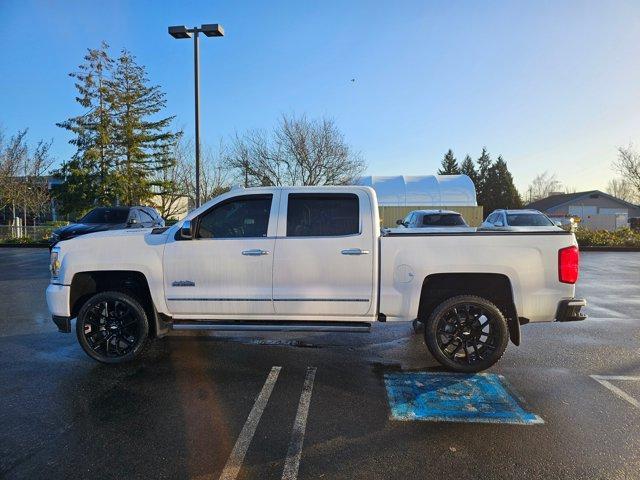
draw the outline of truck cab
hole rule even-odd
[[[213,319],[285,318],[302,316],[306,319],[339,320],[358,320],[375,314],[376,291],[374,287],[377,213],[365,188],[314,188],[251,189],[251,193],[234,191],[226,194],[219,201],[189,218],[174,235],[170,235],[164,249],[163,264],[166,311],[173,316]]]

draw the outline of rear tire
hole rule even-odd
[[[482,371],[494,365],[502,356],[507,346],[509,339],[509,332],[506,319],[498,307],[485,298],[469,295],[462,295],[447,299],[435,308],[425,323],[425,342],[430,352],[437,361],[449,370],[469,373]]]
[[[136,358],[146,345],[149,331],[149,326],[147,316],[139,301],[127,294],[115,291],[109,291],[96,294],[87,300],[81,308],[76,321],[76,332],[78,340],[85,353],[99,362],[113,364],[128,362]]]

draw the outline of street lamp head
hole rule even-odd
[[[210,37],[219,37],[224,36],[224,30],[222,25],[218,24],[203,24],[200,29],[205,36]]]
[[[173,37],[177,39],[182,39],[191,38],[191,34],[185,26],[170,26],[168,29],[168,33]]]

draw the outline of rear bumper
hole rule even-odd
[[[581,308],[586,306],[586,299],[581,299],[572,298],[562,300],[559,302],[556,313],[556,321],[560,322],[579,321],[583,320],[587,318],[586,314],[581,313]]]

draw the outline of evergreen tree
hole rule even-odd
[[[473,161],[470,155],[466,155],[466,156],[460,167],[460,173],[468,176],[472,181],[476,185],[478,181],[478,172],[477,172]]]
[[[157,118],[157,114],[166,107],[166,95],[158,85],[150,86],[145,67],[138,64],[134,56],[128,50],[123,50],[116,63],[111,82],[115,114],[115,143],[117,151],[115,170],[117,181],[117,193],[119,201],[124,204],[134,204],[143,202],[151,198],[158,189],[164,189],[168,186],[154,183],[155,173],[160,170],[171,168],[176,159],[167,154],[180,135],[168,130],[174,116]]]
[[[485,214],[491,213],[486,206],[489,201],[489,193],[487,188],[489,171],[492,165],[491,159],[486,147],[484,147],[480,156],[477,161],[477,182],[475,182],[476,188],[477,203],[484,207]]]
[[[500,155],[496,162],[491,165],[488,170],[485,185],[485,197],[483,205],[486,213],[487,214],[496,209],[513,209],[522,208],[522,201],[514,184],[512,175],[509,171],[506,163]]]
[[[454,155],[453,151],[450,148],[445,155],[441,163],[441,168],[436,172],[440,175],[451,175],[460,174],[460,169],[458,165],[457,160]]]
[[[112,121],[113,105],[109,79],[114,61],[109,57],[107,44],[103,42],[99,49],[89,49],[78,71],[69,75],[76,80],[75,85],[78,95],[75,100],[84,108],[84,112],[56,125],[73,133],[74,137],[69,142],[76,147],[75,155],[56,174],[65,178],[66,182],[60,189],[59,197],[61,201],[64,213],[79,215],[96,204],[111,204],[114,200],[112,171],[114,163],[114,151],[112,143],[114,126]]]

